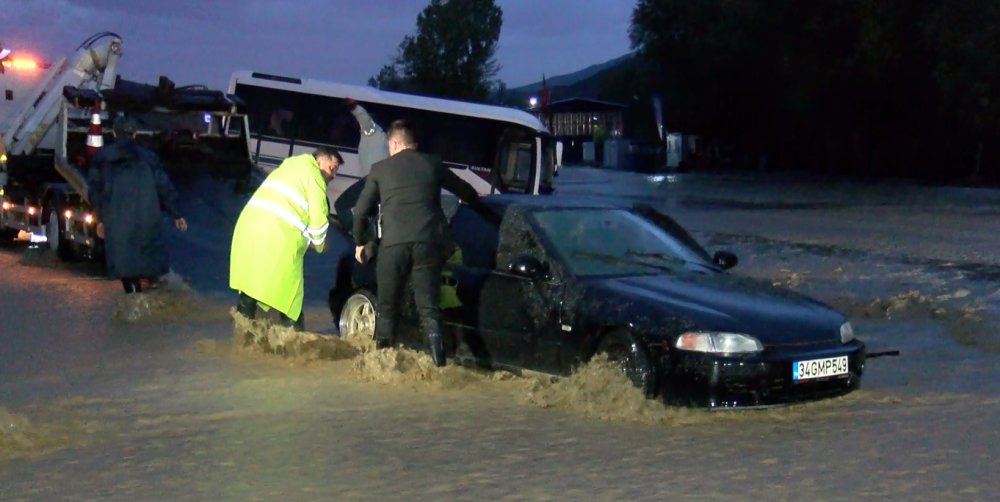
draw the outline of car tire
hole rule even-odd
[[[374,339],[377,305],[376,297],[371,293],[365,290],[358,290],[345,301],[341,310],[338,326],[341,337],[360,337],[366,339]]]
[[[646,397],[654,398],[657,392],[656,380],[657,382],[656,368],[646,347],[627,331],[612,331],[603,336],[598,345],[594,355],[605,353],[610,361],[621,369],[621,370]]]

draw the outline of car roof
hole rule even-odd
[[[482,201],[494,209],[502,212],[512,207],[524,208],[529,210],[546,209],[563,209],[567,208],[588,209],[631,209],[630,206],[608,203],[607,201],[594,198],[574,196],[570,197],[563,196],[516,194],[493,194],[483,198]]]

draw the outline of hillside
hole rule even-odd
[[[594,98],[614,100],[622,100],[628,96],[608,96],[607,93],[618,94],[609,88],[608,81],[613,80],[623,72],[629,72],[634,65],[635,59],[633,52],[605,62],[589,66],[581,70],[564,75],[546,76],[546,81],[552,101],[574,97]],[[518,105],[527,101],[529,97],[539,95],[542,83],[539,81],[507,90],[504,101],[509,104]]]

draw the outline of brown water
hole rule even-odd
[[[232,320],[214,325],[232,330],[232,336],[210,339],[196,334],[161,371],[155,362],[145,374],[127,370],[132,380],[127,389],[109,392],[103,397],[44,400],[5,409],[0,416],[7,423],[0,452],[0,475],[14,492],[30,499],[47,499],[68,488],[84,499],[172,499],[193,497],[250,500],[307,500],[337,498],[442,499],[660,499],[673,493],[700,500],[747,496],[842,498],[825,494],[840,493],[876,497],[934,494],[980,500],[996,485],[981,472],[995,450],[988,440],[989,417],[1000,410],[1000,400],[982,395],[880,386],[812,404],[751,411],[717,412],[667,407],[643,397],[612,364],[597,359],[566,379],[481,371],[454,365],[436,369],[426,354],[400,349],[371,350],[370,345],[312,332],[301,333],[234,314]],[[55,472],[44,484],[31,483],[26,470]],[[119,323],[127,330],[149,325]],[[948,427],[959,419],[965,431]]]
[[[81,411],[81,407],[90,404],[81,398],[59,400],[51,403],[35,404],[25,407],[17,413],[0,406],[0,460],[42,456],[64,448],[81,447],[94,440],[101,427],[99,421]]]
[[[229,339],[196,339],[184,351],[184,358],[202,363],[213,360],[252,372],[261,371],[285,385],[291,399],[297,387],[306,381],[353,382],[374,395],[384,392],[415,392],[426,395],[493,396],[514,406],[558,410],[599,421],[657,426],[693,426],[722,423],[795,422],[806,417],[835,416],[874,405],[887,405],[962,401],[962,395],[926,394],[905,399],[876,390],[864,390],[845,397],[815,403],[762,410],[717,412],[670,407],[644,397],[615,366],[598,357],[569,377],[560,379],[530,372],[520,375],[502,371],[492,372],[451,364],[441,369],[434,366],[428,354],[400,348],[375,350],[370,339],[346,339],[314,332],[297,332],[267,319],[248,320],[230,308],[204,299],[182,285],[139,295],[115,295],[113,316],[120,321],[139,324],[218,319],[221,314],[231,317],[233,336]],[[67,447],[79,447],[95,440],[107,418],[120,411],[129,415],[125,402],[95,410],[92,401],[78,399],[33,405],[17,411],[0,410],[0,459],[46,454]],[[851,315],[884,323],[895,319],[932,320],[943,323],[951,336],[981,345],[995,325],[983,320],[981,308],[954,309],[937,305],[948,298],[934,298],[912,291],[884,299],[880,298],[838,305]],[[144,417],[135,423],[144,427],[174,420],[169,418]],[[123,319],[121,312],[128,309],[137,315]],[[303,389],[311,393],[317,388],[314,382]],[[964,298],[968,295],[959,290],[953,298]],[[225,412],[211,419],[225,419]]]
[[[962,215],[878,205],[888,218],[846,221],[838,211],[702,211],[689,220],[705,231],[745,232],[750,239],[733,238],[742,263],[737,270],[800,291],[843,308],[871,350],[901,349],[901,357],[869,360],[862,390],[844,397],[809,404],[759,410],[714,412],[666,407],[642,398],[613,367],[596,360],[568,378],[480,371],[453,365],[436,369],[425,354],[399,349],[373,351],[368,344],[328,336],[329,316],[320,303],[308,306],[306,333],[242,324],[231,315],[231,297],[221,303],[194,291],[156,292],[133,319],[115,318],[123,298],[119,285],[57,263],[26,262],[24,253],[0,249],[0,500],[486,500],[737,500],[757,498],[835,500],[993,500],[1000,487],[994,471],[1000,448],[996,432],[1000,408],[995,309],[1000,293],[995,285],[938,265],[895,261],[890,254],[901,246],[919,257],[964,259],[979,256],[990,233],[966,246],[947,245],[948,239],[916,235],[919,224],[906,225],[902,239],[889,239],[878,225],[894,218],[910,221],[925,213],[935,217],[934,233],[959,228]],[[835,245],[878,247],[875,255],[841,252]],[[789,244],[831,241],[833,248]],[[312,285],[328,278],[312,274]]]

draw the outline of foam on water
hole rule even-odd
[[[86,444],[93,435],[96,429],[95,423],[84,419],[78,412],[75,405],[66,401],[52,404],[45,408],[34,406],[30,407],[23,413],[10,411],[0,406],[0,460],[6,459],[35,457],[65,448]]]

